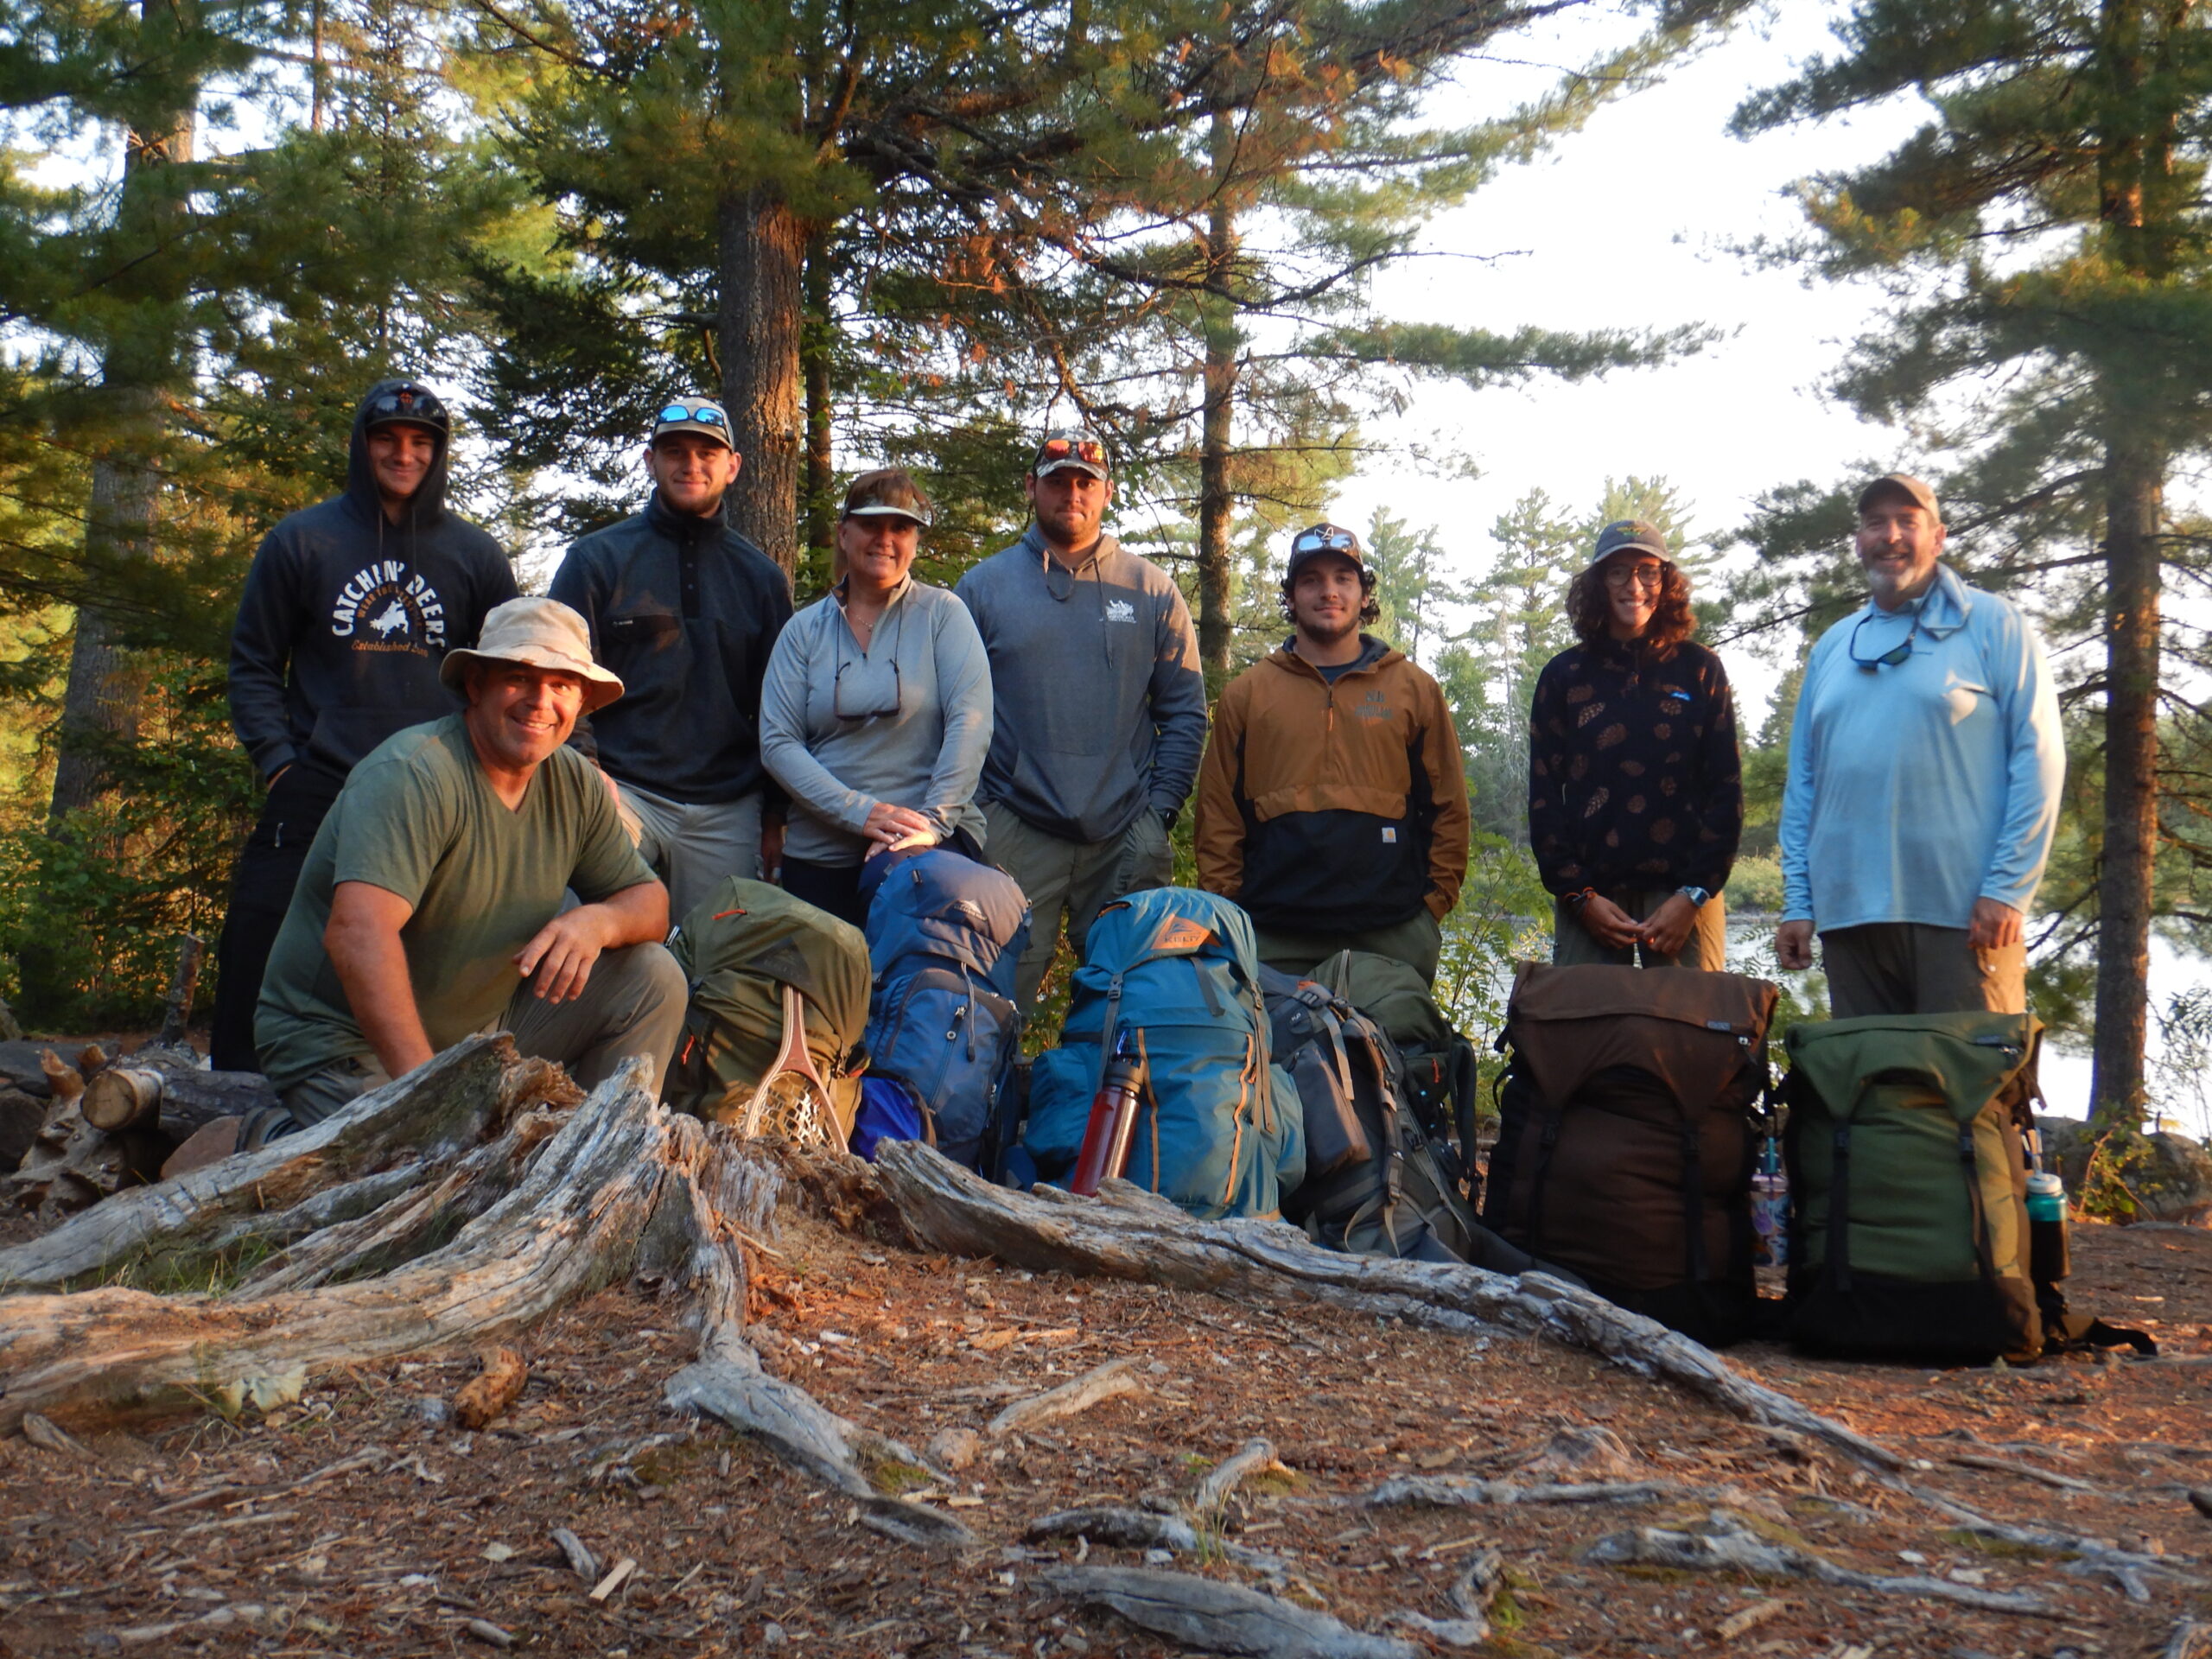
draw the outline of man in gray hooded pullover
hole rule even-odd
[[[1172,880],[1170,831],[1192,785],[1205,744],[1207,708],[1194,631],[1184,598],[1164,569],[1124,550],[1101,529],[1112,485],[1105,447],[1095,434],[1080,430],[1048,435],[1023,482],[1035,519],[1020,541],[970,569],[955,590],[974,617],[991,666],[995,725],[976,797],[987,817],[988,857],[1016,879],[1032,906],[1033,931],[1017,976],[1018,1001],[1027,1010],[1055,952],[1064,913],[1071,947],[1079,957],[1094,918],[1116,897]]]

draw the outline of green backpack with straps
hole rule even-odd
[[[1995,1357],[2031,1361],[2045,1344],[2031,1266],[2024,1129],[2031,1127],[2039,1025],[2031,1014],[1953,1013],[1872,1017],[1793,1026],[1784,1035],[1790,1066],[1783,1093],[1790,1109],[1784,1144],[1793,1205],[1785,1329],[1794,1344],[1810,1351],[1981,1363]]]
[[[668,1104],[712,1122],[734,1122],[785,1050],[790,1014],[804,1025],[804,1055],[822,1083],[840,1135],[849,1136],[867,1059],[861,1041],[869,1014],[872,972],[867,941],[860,930],[770,884],[730,876],[687,916],[669,943],[690,985],[690,1004],[664,1098]]]

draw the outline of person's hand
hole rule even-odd
[[[1813,966],[1814,922],[1802,918],[1784,921],[1777,927],[1776,941],[1777,963],[1782,969],[1793,971],[1807,969]]]
[[[870,838],[888,848],[898,845],[916,836],[926,836],[934,842],[934,830],[929,820],[920,812],[879,800],[870,810],[862,831]]]
[[[2024,921],[2021,911],[1984,895],[1974,902],[1969,929],[1969,947],[1978,950],[1999,949],[2019,943],[2024,936]]]
[[[1670,895],[1642,925],[1640,931],[1642,944],[1656,954],[1671,957],[1680,953],[1695,928],[1698,909],[1680,892]]]
[[[1643,931],[1638,924],[1611,900],[1599,894],[1587,899],[1578,913],[1582,927],[1601,944],[1617,949],[1630,949],[1643,938]]]
[[[782,864],[786,830],[785,823],[777,820],[763,820],[760,845],[760,868],[765,880],[775,880]]]
[[[550,1003],[557,1004],[580,995],[587,982],[593,965],[606,945],[606,930],[601,906],[585,905],[555,916],[513,958],[524,977],[532,980],[533,995]]]

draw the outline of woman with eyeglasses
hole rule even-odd
[[[910,571],[934,512],[926,495],[902,468],[864,472],[849,487],[836,532],[843,575],[828,595],[797,614],[779,636],[763,683],[761,746],[766,766],[792,798],[781,877],[787,892],[860,926],[866,918],[860,879],[869,855],[900,846],[949,843],[972,858],[981,855],[985,819],[972,800],[992,734],[992,693],[987,655],[969,611],[950,591],[915,582]]]
[[[1567,608],[1579,643],[1548,663],[1538,681],[1531,710],[1529,831],[1541,876],[1555,899],[1554,963],[1685,966],[1718,971],[1725,967],[1725,911],[1720,897],[1739,843],[1742,814],[1740,763],[1732,695],[1719,658],[1688,638],[1694,626],[1688,579],[1671,560],[1662,531],[1642,520],[1608,524],[1598,537],[1591,562],[1569,587]]]

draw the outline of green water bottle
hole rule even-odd
[[[2056,1285],[2067,1278],[2070,1270],[2064,1190],[2059,1175],[2037,1171],[2027,1175],[2025,1201],[2030,1229],[2031,1278],[2037,1285]]]

